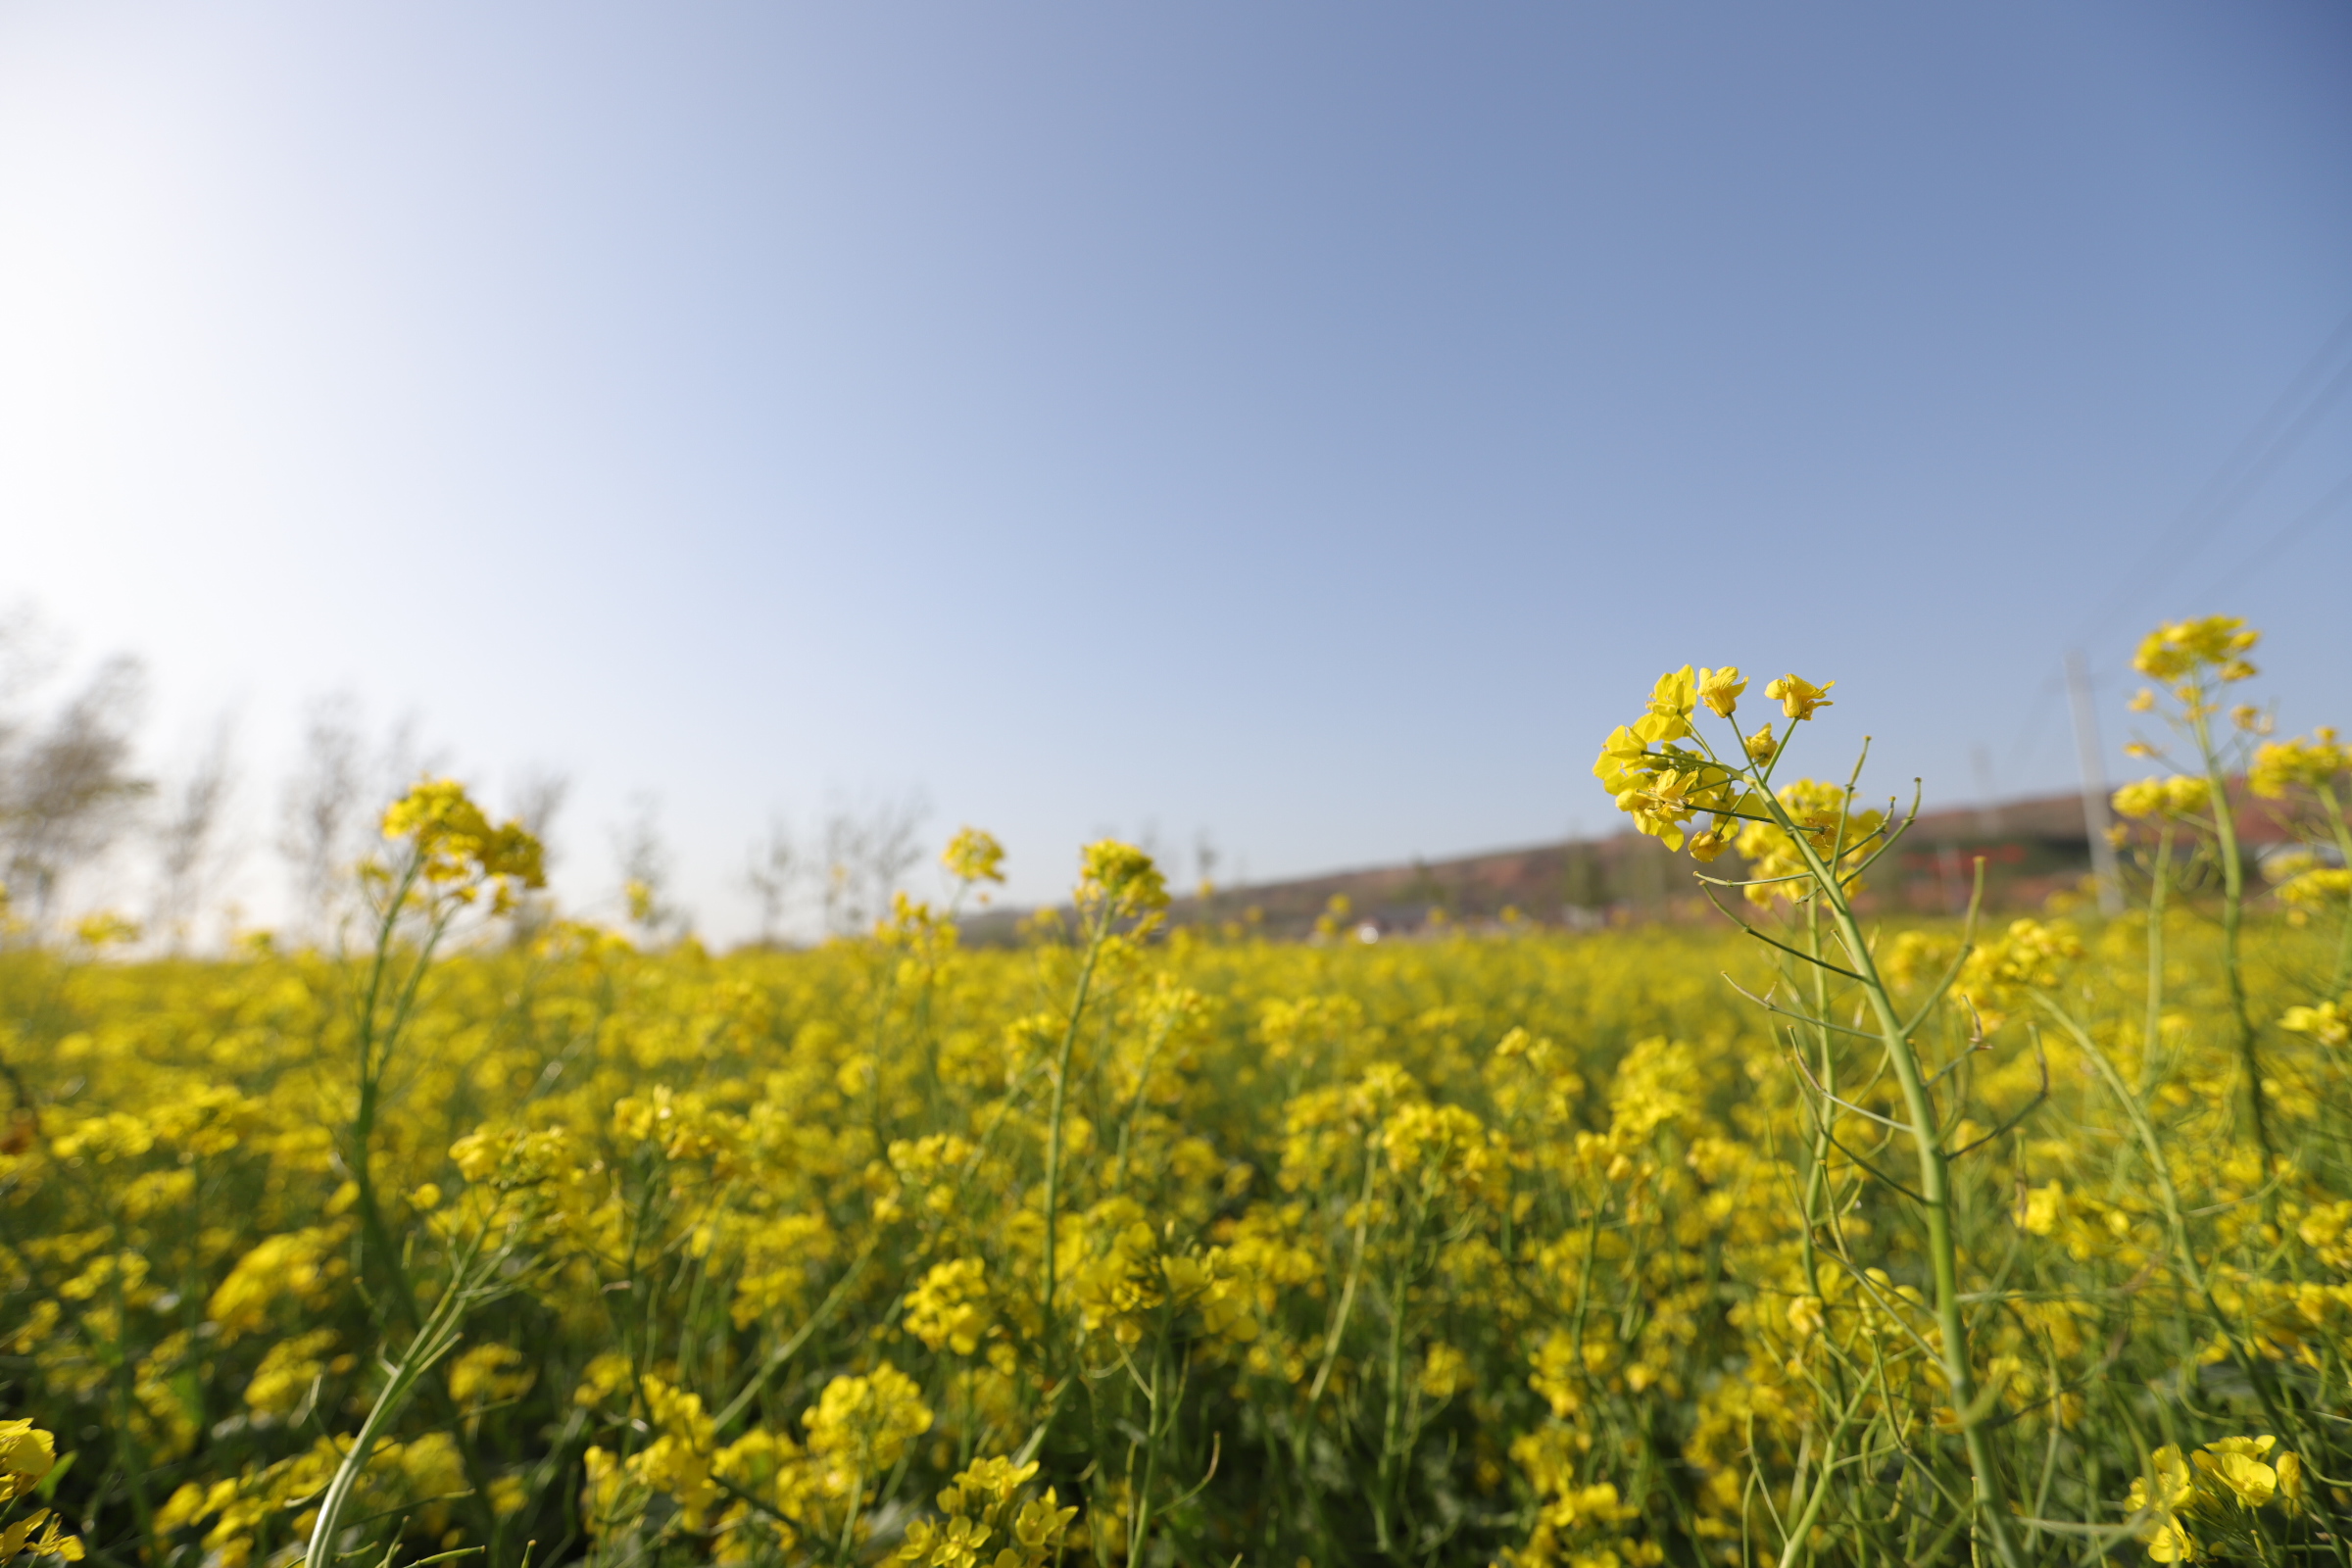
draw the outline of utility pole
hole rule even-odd
[[[2110,835],[2112,821],[2103,771],[2102,753],[2086,668],[2080,649],[2068,650],[2065,666],[2078,752],[2083,811],[2100,910],[2109,919],[2122,914],[2124,906],[2116,850]]]
[[[1972,760],[1979,797],[1977,815],[1979,835],[1988,842],[1998,839],[2002,830],[2001,815],[1991,755],[1985,745],[1978,744],[1972,748]]]

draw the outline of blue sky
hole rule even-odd
[[[564,888],[583,905],[612,888],[608,828],[650,791],[705,930],[740,932],[742,849],[775,809],[809,827],[834,800],[923,791],[936,838],[970,820],[1006,839],[1018,896],[1050,895],[1094,834],[1213,840],[1252,877],[1614,830],[1588,764],[1659,669],[1692,660],[1839,681],[1821,767],[1871,732],[1885,785],[1924,773],[1932,802],[2030,791],[2070,785],[2073,750],[2050,683],[2070,643],[2088,651],[2115,750],[2131,638],[2154,618],[2228,609],[2260,622],[2284,723],[2350,721],[2352,506],[2312,513],[2352,471],[2352,400],[2321,403],[2349,342],[2264,426],[2352,307],[2352,14],[2333,4],[2134,4],[2060,6],[790,5],[10,5],[0,27],[0,598],[34,602],[87,653],[129,648],[155,669],[152,755],[169,768],[218,710],[239,715],[256,846],[303,701],[347,688],[382,722],[399,712],[490,796],[531,767],[569,773]],[[2219,504],[2191,510],[2253,432],[2292,447]],[[247,898],[266,908],[275,870],[257,847]]]

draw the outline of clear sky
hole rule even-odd
[[[1873,732],[1886,787],[1924,772],[1934,801],[2068,786],[2074,756],[2051,681],[2070,643],[2087,650],[2114,749],[2132,636],[2153,618],[2227,610],[2260,622],[2285,724],[2352,720],[2352,13],[2339,4],[1604,5],[1505,3],[183,5],[21,0],[0,10],[0,599],[34,602],[87,653],[127,648],[153,666],[152,757],[168,768],[217,710],[238,713],[259,825],[305,698],[342,688],[420,733],[491,796],[532,766],[571,774],[564,884],[582,902],[612,888],[609,827],[651,791],[706,931],[744,928],[736,868],[772,809],[810,825],[832,799],[924,791],[936,838],[969,820],[1006,840],[1019,896],[1063,886],[1087,836],[1212,837],[1251,878],[1615,830],[1588,764],[1659,669],[1691,660],[1839,681],[1821,768]]]

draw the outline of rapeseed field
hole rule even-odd
[[[0,1553],[181,1568],[562,1564],[1438,1564],[2352,1562],[2352,1088],[2345,751],[2328,731],[2287,742],[2241,705],[2254,634],[2220,618],[2162,627],[2139,650],[2165,772],[2117,795],[2134,912],[1882,926],[1859,901],[1910,808],[1858,789],[1845,759],[1794,758],[1820,706],[1877,701],[1868,690],[1690,667],[1663,677],[1594,768],[1638,828],[1690,853],[1728,916],[1715,930],[1492,931],[1365,946],[1164,926],[1161,873],[1132,847],[1088,847],[1070,904],[1014,952],[959,947],[955,907],[902,902],[871,938],[800,953],[640,952],[612,933],[532,916],[539,847],[444,781],[422,784],[386,816],[383,852],[359,872],[373,921],[345,954],[251,949],[220,961],[111,962],[101,922],[77,946],[0,953],[0,1056],[12,1104],[0,1153]],[[2259,808],[2295,827],[2311,853],[2254,864],[2238,819]],[[967,830],[945,858],[970,892],[1001,875],[997,846]]]

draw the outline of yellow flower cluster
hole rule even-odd
[[[1701,703],[1721,717],[1731,718],[1745,685],[1736,668],[1698,669],[1689,665],[1658,677],[1642,718],[1611,732],[1592,770],[1640,831],[1680,850],[1688,838],[1696,856],[1710,859],[1729,844],[1735,820],[1752,796],[1737,769],[1716,761],[1711,753],[1683,744],[1697,739],[1692,717]],[[1791,716],[1808,715],[1821,701],[1818,691],[1788,677],[1794,685],[1788,703]],[[1700,811],[1715,813],[1710,828],[1692,838],[1682,829]],[[1786,683],[1774,682],[1776,695]]]
[[[2339,904],[2352,897],[2352,868],[2320,864],[2309,853],[2288,853],[2264,861],[2264,875],[2276,884],[2277,897],[2286,906],[2311,907]]]
[[[2288,1514],[2300,1515],[2308,1504],[2303,1464],[2295,1453],[2278,1449],[2275,1436],[2230,1437],[2194,1449],[2185,1460],[2179,1446],[2165,1445],[2149,1457],[2146,1474],[2133,1481],[2127,1503],[2139,1522],[2138,1532],[2155,1563],[2193,1562],[2236,1556],[2230,1548],[2251,1536],[2238,1516],[2276,1503]]]
[[[1852,808],[1850,788],[1810,780],[1796,780],[1774,792],[1795,833],[1768,820],[1743,823],[1734,845],[1747,864],[1751,881],[1741,892],[1749,902],[1766,906],[1776,900],[1798,904],[1812,897],[1816,889],[1799,837],[1821,865],[1838,869],[1841,885],[1854,893],[1861,890],[1856,868],[1874,848],[1886,823],[1884,811]]]
[[[1781,849],[1788,867],[1801,872],[1804,860],[1766,801],[1772,770],[1786,745],[1768,722],[1750,734],[1736,724],[1739,700],[1749,685],[1737,667],[1685,667],[1659,676],[1641,719],[1611,731],[1592,770],[1641,831],[1679,851],[1688,843],[1694,859],[1712,861],[1737,843],[1750,861]],[[1790,673],[1767,683],[1766,696],[1779,702],[1792,727],[1833,704],[1826,694],[1835,681],[1818,686]],[[1698,732],[1696,714],[1701,708],[1730,724],[1734,745],[1719,754]],[[1808,783],[1782,789],[1778,800],[1810,810],[1823,787]],[[1708,826],[1697,832],[1685,831],[1700,812],[1712,813]],[[1777,893],[1748,886],[1747,897],[1768,903]],[[1798,831],[1816,838],[1810,819],[1798,823]],[[1835,859],[1838,852],[1826,840],[1821,851]],[[1801,890],[1787,888],[1778,896],[1802,898]]]
[[[1105,908],[1117,915],[1147,913],[1164,908],[1170,900],[1163,875],[1148,854],[1115,840],[1102,840],[1085,847],[1081,876],[1075,897],[1081,908]]]
[[[2242,617],[2217,615],[2164,624],[2144,637],[2134,656],[2132,667],[2156,680],[2172,683],[2190,682],[2205,672],[2222,682],[2234,682],[2253,677],[2259,671],[2244,657],[2259,641],[2261,633],[2246,626]]]
[[[2045,923],[2029,917],[2012,921],[2002,933],[1974,947],[1961,966],[1953,994],[1977,1009],[1983,1021],[1993,1026],[2029,1004],[2028,999],[2036,991],[2047,992],[2058,986],[2066,969],[2085,953],[2075,927],[2063,919]]]
[[[807,1417],[809,1450],[824,1462],[821,1486],[836,1496],[894,1467],[909,1442],[930,1429],[934,1418],[915,1384],[898,1368],[885,1364],[869,1376],[841,1376],[828,1383],[816,1406]]]
[[[2335,730],[2322,726],[2311,739],[2296,738],[2280,742],[2267,742],[2258,747],[2247,772],[2248,784],[2256,796],[2273,800],[2283,799],[2295,786],[2313,790],[2331,785],[2352,768],[2352,749],[2338,740]]]
[[[802,953],[654,951],[570,923],[436,955],[425,920],[387,920],[378,964],[414,1000],[394,1014],[355,1004],[374,968],[318,953],[254,951],[219,962],[125,963],[83,948],[0,950],[0,1075],[26,1114],[0,1152],[0,1340],[16,1407],[74,1439],[69,1466],[27,1421],[0,1425],[0,1451],[16,1551],[70,1555],[64,1518],[103,1561],[285,1568],[321,1545],[357,1563],[472,1551],[640,1568],[1405,1561],[1540,1568],[1680,1563],[2066,1560],[2141,1539],[2155,1561],[2304,1561],[2342,1540],[2352,1454],[2323,1399],[2352,1382],[2352,1042],[2341,904],[2249,900],[2226,927],[2212,859],[2228,797],[2179,803],[2208,817],[2168,904],[2128,919],[1883,922],[1854,903],[1862,862],[1901,829],[1838,785],[1773,777],[1789,737],[1740,728],[1740,672],[1693,666],[1665,675],[1595,769],[1649,832],[1740,860],[1752,930],[1445,931],[1412,942],[1269,944],[1247,926],[1173,925],[1159,867],[1115,842],[1083,852],[1072,908],[1015,951],[973,951],[950,914],[906,900],[872,937]],[[434,794],[400,820],[419,882],[436,855],[464,868],[448,887],[528,877],[487,825]],[[947,864],[967,889],[1002,875],[1002,849],[967,830]],[[1830,690],[1788,675],[1767,685],[1785,730],[1819,713]],[[1970,1502],[1981,1472],[2012,1488],[1995,1522]],[[2316,761],[2278,762],[2290,792],[2332,787]],[[2249,1061],[2267,1095],[2263,1136],[2246,1108]],[[423,1331],[455,1299],[462,1334]]]
[[[811,1554],[993,1565],[1169,1538],[1183,1560],[1230,1560],[1270,1529],[1292,1558],[1443,1518],[1483,1517],[1460,1555],[1527,1565],[1778,1551],[1755,1487],[1786,1508],[1839,1420],[1839,1370],[1869,1356],[1862,1423],[1934,1433],[1943,1401],[1917,1272],[1892,1193],[1833,1146],[1821,1170],[1857,1267],[1807,1262],[1805,1117],[1768,1028],[1714,973],[1770,984],[1726,939],[1646,931],[1292,949],[1182,929],[1148,947],[1107,936],[1068,1066],[1054,1311],[1045,1312],[1043,1153],[1063,1012],[1082,951],[964,952],[948,926],[917,948],[847,943],[807,955],[649,955],[560,927],[526,951],[459,955],[435,970],[377,1180],[416,1261],[526,1202],[543,1261],[480,1321],[368,1462],[353,1512],[421,1552],[582,1531],[598,1551],[765,1565]],[[348,1179],[317,1111],[339,1092],[337,971],[304,954],[155,968],[10,956],[68,1010],[35,1083],[92,1086],[44,1102],[40,1139],[0,1159],[12,1314],[28,1398],[181,1467],[152,1504],[154,1539],[239,1567],[298,1548],[379,1377]],[[2108,1347],[2170,1344],[2161,1314],[2186,1309],[2160,1215],[2100,1184],[2113,1131],[2071,1144],[2056,1129],[2118,1125],[2066,1040],[2050,1037],[2051,1081],[2075,1099],[2015,1136],[2030,1197],[1983,1200],[1986,1222],[2046,1250],[2054,1298],[2025,1300],[1981,1348],[2021,1444],[2057,1411],[2071,1444],[2099,1423]],[[2113,994],[2115,1048],[2134,1063],[2137,956],[2044,920],[1980,942],[1957,983],[1998,1044],[1971,1073],[1967,1114],[1992,1128],[2038,1092],[2020,1023],[2036,992]],[[2285,1366],[2340,1367],[2352,1325],[2351,1201],[2315,1160],[2279,1195],[2276,1217],[2306,1295],[2220,1278]],[[2233,1059],[2225,1034],[2193,1025],[2167,1044],[2182,1065],[2154,1089],[2175,1171],[2217,1226],[2261,1223],[2241,1137],[2216,1116]],[[2292,1114],[2325,1126],[2336,1004],[2279,995],[2271,1012],[2312,1055],[2272,1059]],[[1891,984],[1909,998],[1959,956],[1956,939],[1929,930]],[[1782,786],[1791,819],[1833,839],[1842,792]],[[1902,1484],[1855,1478],[1854,1516],[1884,1517]],[[1876,1115],[1899,1108],[1867,1075],[1832,1087]],[[1659,1444],[1692,1481],[1684,1501],[1651,1479]],[[2173,963],[2209,974],[2213,950],[2184,928]],[[1098,856],[1102,898],[1150,882]],[[1292,1470],[1300,1443],[1359,1457]],[[1303,1514],[1269,1512],[1282,1494],[1320,1498]]]
[[[1047,1487],[1041,1494],[1023,1495],[1040,1466],[1034,1461],[1020,1466],[999,1456],[982,1460],[961,1472],[936,1498],[942,1516],[938,1521],[918,1520],[908,1526],[905,1543],[892,1561],[912,1568],[1041,1568],[1059,1559],[1068,1527],[1078,1510],[1059,1506],[1055,1490]]]
[[[935,1264],[906,1298],[906,1330],[933,1351],[952,1345],[956,1353],[968,1356],[976,1353],[991,1325],[984,1262],[975,1258],[958,1258]]]
[[[2352,1040],[2352,1016],[2334,1001],[2326,1001],[2315,1005],[2289,1006],[2279,1019],[2279,1027],[2287,1031],[2308,1036],[2327,1046],[2339,1047]]]
[[[1004,856],[1002,845],[989,833],[967,826],[959,831],[943,852],[942,862],[954,878],[965,885],[984,883],[1002,884],[1004,879],[1002,867]]]
[[[459,782],[427,779],[386,809],[382,822],[383,838],[406,846],[410,858],[407,867],[383,869],[385,879],[414,879],[437,895],[462,903],[471,903],[485,887],[492,890],[497,908],[504,911],[517,890],[539,889],[545,885],[543,847],[515,820],[494,826]]]
[[[2211,808],[2212,792],[2209,781],[2202,776],[2181,775],[2152,777],[2122,786],[2113,793],[2112,805],[2117,814],[2133,819],[2191,817]]]
[[[45,1507],[20,1513],[16,1504],[48,1478],[58,1462],[52,1435],[24,1419],[0,1421],[0,1507],[6,1507],[0,1518],[0,1565],[28,1554],[72,1562],[81,1560],[85,1554],[79,1538],[63,1533],[56,1511]]]

